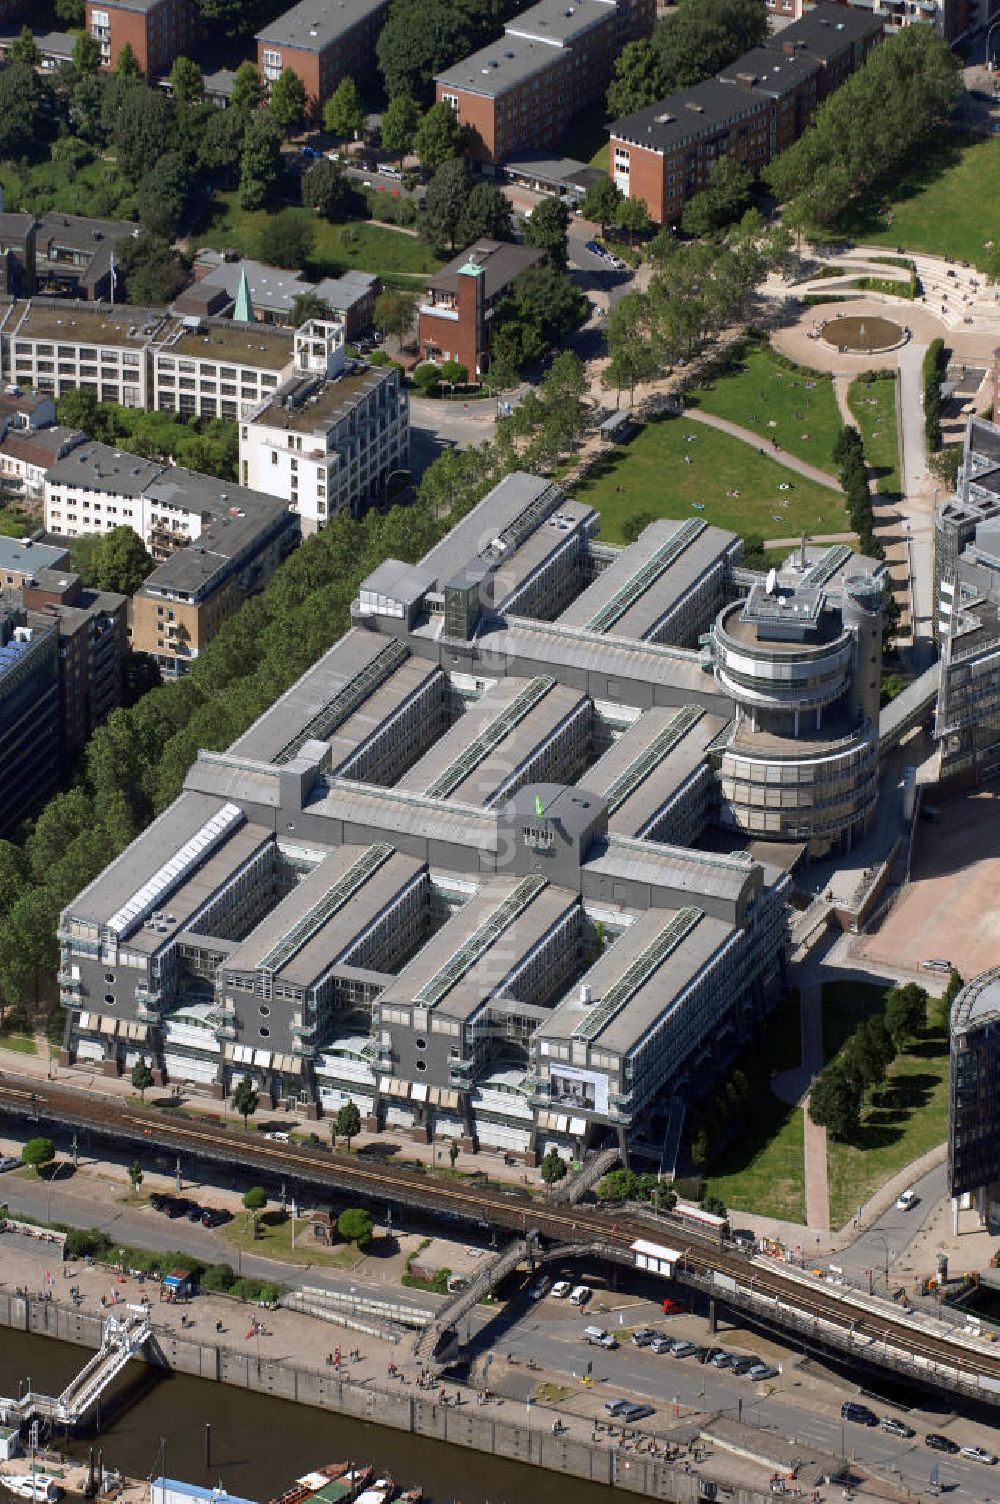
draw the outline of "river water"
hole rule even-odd
[[[420,1485],[435,1504],[563,1504],[569,1487],[575,1504],[607,1504],[608,1489],[545,1471],[222,1385],[182,1376],[165,1375],[142,1364],[130,1364],[104,1412],[101,1436],[70,1439],[62,1449],[84,1459],[93,1440],[104,1447],[105,1466],[115,1465],[131,1477],[144,1478],[159,1469],[162,1446],[166,1475],[211,1487],[220,1482],[233,1492],[258,1501],[279,1494],[296,1476],[323,1463],[348,1459],[375,1465],[405,1487]],[[30,1378],[34,1389],[57,1394],[88,1358],[90,1350],[0,1328],[0,1394],[17,1395],[19,1385]],[[205,1424],[211,1425],[211,1467],[205,1468]]]

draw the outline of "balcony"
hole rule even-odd
[[[71,992],[78,995],[82,992],[82,984],[79,978],[73,976],[72,972],[64,970],[60,970],[57,974],[57,980],[62,991]]]
[[[235,1022],[227,1021],[217,1025],[215,1029],[215,1037],[219,1040],[228,1040],[235,1041],[237,1037],[237,1030]]]
[[[317,1023],[309,1023],[293,1022],[290,1027],[290,1032],[294,1038],[304,1041],[313,1041],[317,1028]]]

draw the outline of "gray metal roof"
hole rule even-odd
[[[515,905],[516,916],[486,943],[484,927],[505,902],[516,901],[524,880],[497,878],[484,885],[425,945],[379,998],[379,1007],[416,1003],[423,988],[431,999],[444,987],[441,997],[427,1003],[440,1013],[464,1020],[476,1012],[492,994],[503,989],[504,982],[559,921],[579,903],[575,896],[549,886],[540,885],[526,901]],[[473,962],[466,969],[456,966],[457,977],[448,985],[442,970],[467,945]],[[477,944],[477,934],[485,937]]]
[[[439,680],[444,694],[446,680],[440,669],[425,660],[411,657],[392,673],[335,732],[328,740],[331,751],[331,773],[352,777],[350,765],[371,739],[379,735],[386,723],[433,680]]]
[[[361,22],[370,17],[376,17],[386,9],[386,0],[301,0],[256,33],[256,41],[271,46],[283,46],[307,52],[320,52]]]
[[[441,588],[453,577],[490,547],[492,540],[499,536],[551,488],[554,493],[551,512],[566,499],[550,480],[516,470],[497,485],[433,548],[422,559],[418,567],[421,574]]]
[[[386,638],[353,628],[336,642],[323,657],[285,692],[229,749],[232,754],[269,763],[295,734],[307,726],[359,673],[368,668],[386,647]]]
[[[743,87],[751,80],[754,92],[779,99],[799,88],[811,78],[817,76],[820,70],[820,62],[812,56],[801,53],[795,56],[788,56],[774,47],[760,46],[742,55],[718,74],[720,81]]]
[[[175,551],[147,577],[137,594],[201,599],[218,588],[239,564],[248,562],[276,533],[285,529],[298,532],[298,519],[291,516],[284,501],[273,500],[262,493],[252,493],[256,499],[250,510],[215,517],[203,527],[197,540]],[[155,488],[150,488],[149,495],[155,494]]]
[[[850,4],[846,5],[827,3],[821,0],[803,13],[801,18],[769,37],[764,44],[772,50],[782,51],[793,46],[826,63],[866,38],[883,34],[884,18]]]
[[[566,0],[540,0],[536,4],[512,17],[505,25],[505,34],[534,39],[562,47],[574,41],[596,26],[616,22],[616,0],[573,0],[568,5]]]
[[[595,509],[581,502],[566,499],[558,510],[522,544],[511,553],[506,555],[494,574],[493,599],[495,609],[501,613],[509,601],[564,548],[571,544],[578,548],[580,536],[596,531],[600,516]]]
[[[678,943],[601,1026],[599,1010],[615,985],[626,983],[629,967],[638,966],[683,911],[657,908],[641,914],[614,942],[538,1028],[539,1039],[568,1039],[585,1034],[592,1045],[624,1054],[636,1047],[653,1026],[670,1014],[683,992],[737,931],[729,923],[700,912]],[[589,986],[592,1002],[581,1002],[581,986]]]
[[[436,75],[435,82],[441,89],[454,89],[492,99],[551,68],[564,65],[562,50],[547,43],[503,34],[497,41],[482,48]]]
[[[167,468],[163,462],[144,458],[96,441],[88,441],[72,450],[54,463],[46,474],[50,485],[64,484],[107,494],[117,494],[139,498]]]
[[[69,552],[66,548],[37,543],[0,534],[0,572],[21,573],[30,574],[41,568],[58,569],[69,565]]]
[[[368,848],[346,844],[334,849],[285,897],[226,959],[225,972],[253,973],[285,942],[282,960],[275,956],[274,976],[295,986],[312,987],[337,961],[346,961],[361,942],[364,931],[423,869],[423,863],[393,851],[320,923],[322,901],[343,881]]]
[[[615,808],[609,808],[609,831],[629,837],[637,837],[684,783],[705,762],[707,748],[727,724],[726,718],[695,708],[697,719],[673,708],[654,707],[644,712],[581,778],[581,784],[607,798],[611,795]]]
[[[738,905],[753,888],[758,867],[750,858],[738,854],[732,857],[657,843],[634,840],[610,834],[606,843],[587,858],[585,866],[588,873],[646,884],[652,887],[684,892],[696,906],[699,898],[716,899]]]

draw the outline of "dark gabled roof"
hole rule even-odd
[[[655,151],[662,152],[715,133],[728,125],[735,125],[768,109],[766,97],[740,91],[729,84],[712,79],[683,90],[613,123],[610,128],[610,136]]]
[[[470,264],[482,266],[484,274],[484,298],[488,300],[494,297],[518,276],[543,259],[545,252],[526,246],[488,240],[480,240],[459,254],[433,277],[428,280],[427,286],[435,289],[457,291],[459,270]]]

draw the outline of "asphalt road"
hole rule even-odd
[[[899,1262],[937,1204],[947,1195],[946,1167],[943,1163],[913,1184],[917,1199],[908,1211],[899,1209],[895,1203],[848,1249],[835,1256],[835,1262],[852,1274],[863,1275],[868,1269],[872,1269],[876,1290],[884,1281],[887,1267],[889,1272],[889,1284],[893,1283],[892,1266]]]

